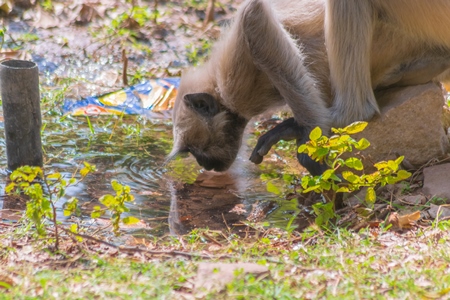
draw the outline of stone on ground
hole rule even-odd
[[[445,164],[437,165],[425,168],[423,172],[424,176],[424,183],[422,191],[427,196],[431,198],[432,197],[447,198],[445,199],[450,200],[450,163]]]
[[[231,283],[236,276],[237,271],[241,274],[253,274],[255,277],[260,276],[268,275],[269,271],[267,267],[252,263],[199,263],[197,274],[195,281],[195,293],[197,297],[203,296],[210,292],[215,291],[217,292],[223,290],[227,284]]]
[[[431,160],[445,156],[449,148],[449,141],[444,128],[443,113],[444,100],[442,89],[434,83],[407,87],[389,89],[376,94],[380,108],[381,114],[373,118],[365,130],[354,137],[358,138],[365,137],[372,145],[361,153],[369,159],[364,160],[367,166],[379,161],[393,159],[404,154],[406,162],[415,167],[419,167]]]

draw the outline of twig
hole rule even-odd
[[[217,245],[222,247],[223,245],[218,241],[211,236],[205,232],[203,234],[204,238],[205,237],[209,240]]]
[[[192,258],[192,257],[205,259],[230,258],[230,256],[226,256],[214,257],[214,256],[191,253],[173,250],[169,251],[161,251],[144,249],[136,247],[130,247],[118,246],[108,242],[99,239],[92,236],[78,233],[71,232],[71,231],[64,228],[61,228],[64,232],[97,242],[98,243],[106,245],[112,248],[118,249],[120,251],[132,253],[144,253],[152,255],[160,255],[179,256],[183,256]]]
[[[203,25],[205,28],[207,25],[207,24],[214,21],[214,12],[215,0],[209,0],[208,5],[206,12],[206,14]]]
[[[224,223],[226,226],[229,233],[231,232],[230,227],[228,225],[223,213],[222,212],[222,216]]]
[[[124,86],[128,86],[127,72],[128,64],[128,59],[126,55],[126,50],[124,49],[122,49],[122,53],[123,69],[122,76],[123,84]]]
[[[154,24],[157,25],[158,8],[158,0],[154,0],[154,8],[153,6],[154,14]]]
[[[53,193],[48,182],[46,178],[46,175],[43,169],[42,170],[43,174],[43,178],[42,179],[49,193],[49,201],[51,205],[53,214],[52,218],[52,222],[54,226],[55,234],[55,248],[58,252],[59,248],[59,237],[58,226],[56,218],[57,215],[55,203],[53,201]]]

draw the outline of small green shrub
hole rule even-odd
[[[35,226],[38,236],[47,236],[47,224],[52,222],[55,229],[56,240],[55,241],[55,248],[58,249],[58,224],[56,218],[56,208],[55,204],[64,196],[67,188],[72,185],[76,184],[77,180],[73,177],[67,180],[58,172],[46,175],[42,168],[33,166],[22,166],[13,171],[10,176],[11,182],[5,189],[5,192],[9,194],[23,194],[28,196],[25,213],[24,217],[22,221],[26,222],[30,222]],[[72,198],[66,204],[64,210],[64,215],[68,216],[74,213],[78,213],[79,209],[77,205],[78,199]],[[91,172],[95,171],[95,167],[84,162],[84,167],[80,170],[81,180]]]
[[[370,142],[363,138],[356,142],[350,135],[363,131],[368,123],[366,122],[356,122],[344,128],[340,129],[332,128],[333,136],[329,137],[322,135],[322,130],[318,127],[311,131],[309,141],[298,148],[298,152],[307,154],[313,159],[329,167],[322,175],[318,176],[307,175],[302,178],[301,183],[304,193],[313,191],[324,196],[326,203],[319,203],[314,205],[313,208],[317,216],[316,221],[318,225],[327,225],[329,220],[335,218],[335,203],[337,193],[350,193],[359,190],[364,187],[368,187],[365,197],[365,201],[367,205],[371,206],[375,203],[376,197],[375,189],[379,186],[384,186],[388,184],[394,184],[411,176],[411,173],[404,170],[400,170],[399,167],[404,158],[403,155],[395,160],[383,161],[373,164],[377,171],[367,174],[365,173],[364,166],[360,158],[354,156],[343,159],[344,153],[351,153],[355,150],[363,150],[370,146]]]
[[[130,216],[123,218],[120,217],[124,212],[128,212],[129,210],[125,205],[126,202],[130,202],[134,201],[134,196],[130,192],[130,187],[123,185],[114,180],[110,183],[116,193],[116,196],[109,194],[102,196],[99,200],[102,204],[106,206],[106,209],[103,209],[99,206],[95,206],[94,210],[91,214],[91,218],[98,218],[104,214],[106,210],[110,211],[112,213],[111,218],[114,234],[119,235],[120,233],[120,220],[124,224],[129,225],[137,223],[140,221],[138,218]]]

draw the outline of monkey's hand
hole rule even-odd
[[[250,161],[256,164],[260,164],[263,160],[263,156],[267,154],[272,147],[274,145],[281,140],[289,141],[294,139],[299,140],[303,139],[308,130],[305,127],[298,125],[294,118],[290,118],[285,120],[267,132],[259,138],[257,144],[254,149],[250,157]]]

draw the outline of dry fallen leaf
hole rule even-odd
[[[14,280],[10,277],[9,276],[4,274],[0,274],[0,290],[8,289],[14,286]]]
[[[411,228],[414,224],[414,222],[420,219],[420,211],[417,211],[411,214],[400,216],[395,212],[390,215],[388,219],[387,224],[391,224],[395,228],[403,229],[407,229]]]

